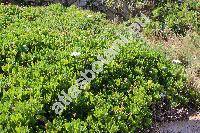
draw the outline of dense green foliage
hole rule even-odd
[[[151,105],[162,100],[163,98],[167,99],[170,107],[185,106],[199,103],[199,98],[193,90],[188,90],[185,85],[186,80],[182,66],[173,64],[168,60],[161,53],[148,49],[144,41],[142,40],[130,37],[130,33],[126,31],[124,26],[113,24],[105,20],[104,15],[80,10],[74,7],[66,8],[58,4],[45,7],[28,7],[6,6],[0,6],[0,107],[0,132],[44,132],[42,131],[53,132],[65,131],[72,132],[133,132],[145,130],[151,126],[152,122],[152,110]],[[116,59],[109,64],[104,66],[103,72],[99,73],[96,77],[85,89],[65,110],[60,116],[57,116],[51,107],[62,90],[66,92],[76,79],[80,77],[80,71],[87,69],[91,69],[91,63],[97,60],[96,56],[99,54],[103,55],[104,50],[110,47],[113,41],[119,38],[116,33],[120,33],[129,38],[129,43],[121,48],[121,50]],[[75,57],[70,54],[75,51],[82,54]]]

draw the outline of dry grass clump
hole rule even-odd
[[[200,91],[200,37],[199,33],[192,31],[194,32],[189,31],[185,37],[180,36],[176,36],[172,34],[168,36],[168,38],[164,40],[165,39],[161,39],[158,37],[153,38],[153,37],[148,38],[148,40],[153,48],[161,50],[165,52],[167,56],[168,57],[172,60],[178,60],[184,65],[186,69],[186,73],[188,76],[188,85],[191,87],[196,89]]]

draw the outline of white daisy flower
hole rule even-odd
[[[182,62],[179,60],[172,60],[172,63],[176,64],[180,64]]]
[[[79,52],[73,52],[72,51],[71,56],[80,56],[82,54]]]
[[[87,17],[89,18],[93,16],[94,15],[88,15]]]

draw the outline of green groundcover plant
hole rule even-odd
[[[106,20],[104,14],[94,13],[87,11],[83,11],[73,6],[67,9],[59,4],[57,4],[46,7],[19,7],[10,5],[6,6],[0,5],[0,132],[76,132],[131,132],[146,131],[152,124],[152,110],[151,105],[160,102],[163,98],[167,99],[170,107],[184,107],[190,105],[199,105],[199,94],[186,87],[186,78],[182,65],[172,64],[162,53],[149,49],[144,41],[140,39],[130,37],[130,33],[126,33],[126,27],[122,25],[113,24]],[[110,47],[113,41],[119,38],[115,33],[120,33],[129,38],[130,42],[121,48],[120,52],[110,64],[104,66],[103,72],[99,73],[93,81],[87,85],[80,95],[68,106],[67,105],[61,115],[56,115],[52,108],[53,104],[62,90],[67,91],[77,78],[80,77],[80,71],[87,69],[91,69],[91,63],[95,61],[98,54],[103,55],[104,50]],[[78,56],[71,56],[72,52],[77,52],[82,53]]]

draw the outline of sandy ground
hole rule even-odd
[[[193,115],[189,117],[189,120],[178,121],[172,122],[164,123],[156,129],[155,133],[200,133],[200,114],[195,114],[197,115]]]

